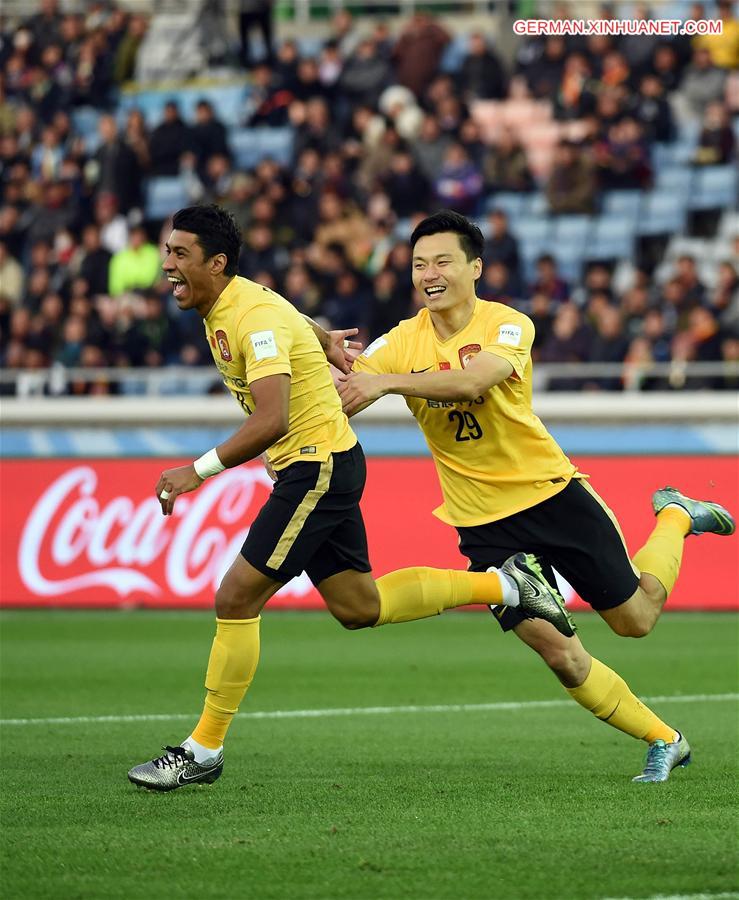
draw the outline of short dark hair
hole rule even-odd
[[[460,245],[466,256],[468,262],[483,256],[484,240],[481,230],[476,224],[455,211],[444,209],[425,218],[415,228],[410,238],[410,244],[413,249],[420,238],[442,232],[453,232],[459,236]]]
[[[230,276],[237,275],[239,257],[242,241],[240,230],[233,216],[223,208],[213,204],[187,207],[179,210],[174,214],[172,222],[174,229],[188,232],[196,235],[196,242],[201,247],[205,260],[222,252],[227,258],[224,274]]]

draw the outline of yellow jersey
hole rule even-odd
[[[531,350],[535,327],[527,316],[499,303],[477,300],[469,323],[444,341],[435,332],[428,310],[422,309],[414,318],[406,320],[372,343],[355,362],[354,370],[378,374],[427,372],[464,368],[478,352],[487,352],[507,360],[514,367],[513,375],[472,401],[446,402],[407,397],[406,402],[424,434],[435,463],[445,503],[433,512],[443,521],[454,526],[473,526],[492,522],[531,507],[559,493],[573,477],[582,477],[532,410]]]
[[[253,412],[254,404],[249,386],[259,379],[278,374],[290,375],[289,428],[288,433],[268,449],[268,458],[276,471],[298,461],[326,461],[331,453],[351,449],[357,442],[334,387],[326,357],[310,325],[288,301],[268,288],[237,275],[230,281],[204,320],[206,336],[216,365],[227,387],[248,416]]]

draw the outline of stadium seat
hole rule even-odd
[[[488,213],[498,208],[506,213],[511,221],[523,215],[527,202],[527,197],[525,194],[509,192],[500,192],[490,195],[485,202],[485,208]]]
[[[179,176],[159,177],[150,178],[147,185],[145,208],[145,219],[152,221],[159,221],[167,218],[178,209],[189,204],[189,199],[183,183]]]
[[[466,56],[469,43],[469,37],[465,34],[461,34],[454,37],[446,46],[443,53],[440,65],[441,71],[445,73],[454,74],[458,73],[461,69]]]
[[[650,236],[675,233],[684,229],[686,221],[687,205],[687,198],[679,193],[655,190],[645,195],[641,213],[637,225],[638,234],[645,236]]]
[[[296,39],[299,51],[300,58],[318,58],[326,41],[320,37],[298,36]]]
[[[174,90],[158,90],[140,91],[121,95],[118,116],[119,122],[124,122],[130,108],[140,108],[149,128],[155,127],[162,121],[164,106],[168,101],[173,100],[178,104],[183,119],[192,122],[196,105],[200,99],[206,99],[212,104],[216,117],[228,127],[238,125],[242,118],[245,99],[249,90],[245,83],[239,82],[204,87],[182,88]]]
[[[81,106],[72,110],[71,115],[71,119],[74,131],[82,137],[86,138],[90,135],[97,134],[98,125],[101,114],[100,110],[94,108],[89,106]]]
[[[554,249],[554,253],[557,263],[558,270],[563,278],[572,284],[578,283],[582,274],[584,245],[561,245],[557,243]]]
[[[693,187],[689,200],[690,209],[699,210],[718,209],[736,205],[737,199],[737,169],[731,165],[709,166],[698,168],[695,172]]]
[[[525,195],[526,199],[526,214],[530,216],[547,216],[549,213],[549,205],[545,194],[538,192]]]
[[[634,238],[634,223],[622,215],[601,215],[595,219],[592,239],[588,241],[585,247],[585,258],[589,260],[605,260],[627,258],[633,254]]]
[[[542,254],[551,252],[552,248],[549,241],[540,242],[536,241],[522,241],[519,245],[521,265],[524,281],[529,284],[535,281],[537,276],[536,267],[536,261]]]
[[[696,143],[694,139],[689,137],[686,139],[678,140],[673,143],[656,143],[652,146],[651,153],[652,162],[655,170],[658,171],[663,167],[668,167],[689,164],[694,156]]]
[[[552,239],[552,227],[550,219],[546,217],[538,217],[528,216],[526,217],[519,217],[515,222],[511,222],[511,230],[521,242],[548,244]]]
[[[396,240],[405,242],[409,239],[412,232],[412,220],[409,218],[399,218],[396,222],[393,231],[393,235]]]
[[[691,169],[687,165],[672,165],[656,168],[655,173],[655,189],[678,193],[687,196],[690,192],[692,183],[693,173]]]
[[[577,248],[584,246],[593,227],[593,219],[587,215],[559,215],[554,217],[553,237],[556,246],[565,245],[573,245]]]
[[[293,133],[291,128],[251,128],[231,129],[228,138],[231,149],[234,156],[235,167],[239,169],[250,169],[257,165],[261,160],[268,158],[273,159],[281,165],[286,166],[291,162],[293,147]]]
[[[622,216],[634,222],[637,220],[642,202],[642,192],[638,190],[611,190],[603,193],[602,198],[602,211],[605,216]]]

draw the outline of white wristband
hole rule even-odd
[[[202,479],[206,479],[225,470],[225,467],[219,458],[216,449],[213,448],[194,461],[193,465],[197,475]]]

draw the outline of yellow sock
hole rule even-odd
[[[664,510],[657,516],[657,523],[646,544],[634,556],[633,562],[641,572],[649,573],[658,579],[669,597],[678,576],[682,558],[684,540],[691,527],[690,517],[680,508],[672,507]]]
[[[483,573],[453,570],[442,570],[424,567],[413,567],[389,573],[379,578],[376,582],[380,597],[380,614],[375,627],[386,624],[406,622],[440,614],[444,610],[474,603],[496,604],[502,601],[501,585],[497,572]]]
[[[258,664],[260,645],[259,627],[260,617],[252,619],[238,620],[217,619],[216,635],[213,641],[206,676],[205,686],[207,691],[203,712],[197,725],[192,734],[193,739],[208,749],[218,749],[223,743],[227,731],[252,680]]]
[[[566,688],[572,698],[598,718],[615,728],[636,738],[650,742],[660,738],[668,742],[674,741],[675,730],[663,722],[631,692],[624,680],[615,672],[593,657],[591,670],[583,684],[575,688]]]

